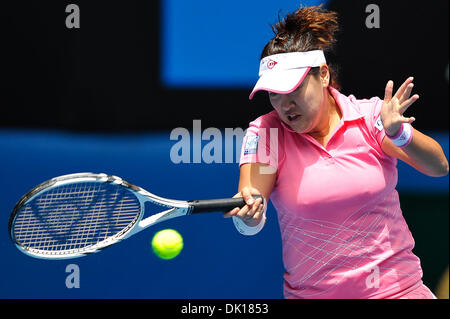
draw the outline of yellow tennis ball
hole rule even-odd
[[[152,248],[154,252],[159,258],[167,260],[176,257],[181,251],[183,247],[183,239],[181,235],[175,230],[171,229],[166,229],[157,232],[154,236],[152,240]]]

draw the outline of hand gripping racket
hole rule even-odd
[[[242,207],[246,204],[242,198],[234,198],[184,201],[167,199],[157,196],[118,177],[104,174],[79,173],[57,177],[42,183],[23,196],[15,206],[9,220],[9,232],[11,239],[21,251],[33,257],[48,259],[62,259],[80,257],[95,252],[112,245],[133,235],[150,226],[166,220],[181,216],[199,213],[214,212],[225,212],[236,207]],[[146,205],[151,203],[161,206],[166,210],[144,218]]]

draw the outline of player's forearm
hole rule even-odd
[[[449,165],[441,146],[436,141],[430,137],[425,135],[414,129],[412,140],[403,150],[408,156],[412,166],[421,172],[427,175],[436,177],[448,175],[449,170]]]

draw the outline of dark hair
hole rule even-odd
[[[278,23],[272,25],[272,29],[275,35],[265,46],[261,55],[261,59],[267,56],[281,53],[296,52],[302,52],[314,50],[322,50],[327,59],[334,54],[335,34],[339,29],[337,18],[337,13],[323,9],[321,4],[321,6],[301,7],[292,13],[288,13],[284,19],[278,17]],[[334,66],[328,64],[330,72],[330,85],[338,89],[340,88],[337,79],[337,74]],[[310,70],[309,74],[316,75],[319,73],[320,67],[315,67]]]

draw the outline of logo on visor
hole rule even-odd
[[[268,69],[272,69],[277,63],[276,61],[269,59],[269,61],[267,63],[267,67]]]

